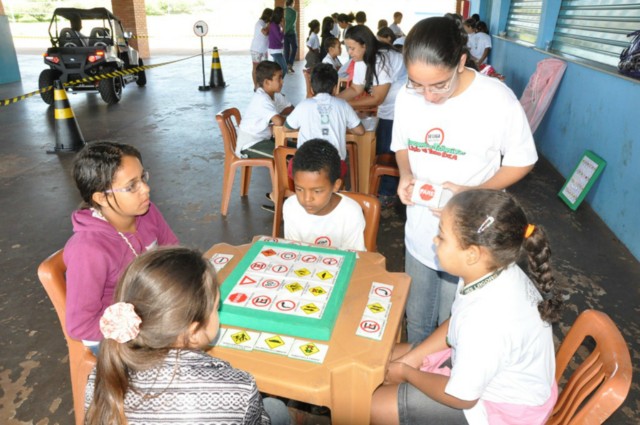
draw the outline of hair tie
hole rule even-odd
[[[108,307],[104,312],[100,320],[100,330],[106,339],[112,339],[120,343],[125,343],[130,341],[139,335],[139,328],[141,323],[141,319],[136,313],[132,304],[123,302],[119,302]]]
[[[530,237],[534,231],[536,227],[532,224],[527,224],[526,230],[525,231],[524,238],[526,239]]]
[[[494,223],[495,220],[494,217],[488,215],[481,225],[478,227],[477,232],[479,234],[483,232]]]

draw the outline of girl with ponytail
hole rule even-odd
[[[417,345],[399,344],[392,355],[384,385],[377,389],[373,396],[372,416],[374,424],[421,423],[472,424],[545,424],[557,400],[557,386],[555,380],[555,356],[551,323],[558,320],[562,299],[551,272],[549,244],[542,228],[530,223],[522,209],[511,195],[498,190],[476,189],[459,193],[449,201],[441,215],[439,232],[434,241],[439,261],[445,271],[460,278],[451,316],[424,341]],[[527,256],[530,278],[516,263],[524,252]]]
[[[185,248],[169,248],[145,253],[136,259],[127,269],[118,285],[113,304],[106,309],[100,321],[100,328],[104,336],[98,355],[97,367],[90,375],[86,390],[86,423],[93,425],[129,425],[145,423],[200,424],[254,424],[289,423],[287,409],[280,400],[265,399],[266,411],[254,379],[249,373],[233,368],[225,361],[210,356],[203,351],[216,338],[219,328],[218,308],[219,293],[215,275],[210,264],[199,252]]]

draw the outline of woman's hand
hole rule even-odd
[[[401,175],[399,182],[397,193],[402,203],[409,206],[415,204],[411,201],[411,197],[416,179],[414,178],[412,174],[408,174],[404,175]]]

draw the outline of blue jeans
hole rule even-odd
[[[383,119],[379,119],[377,128],[376,129],[376,155],[384,153],[392,153],[390,146],[392,140],[393,120]],[[396,195],[399,181],[398,177],[388,176],[382,176],[378,193],[379,195],[390,196]]]
[[[263,399],[263,403],[265,410],[269,416],[271,421],[272,425],[291,425],[291,420],[288,409],[284,402],[276,398],[267,397]]]
[[[298,48],[297,37],[296,33],[290,33],[284,35],[284,59],[287,64],[292,66],[295,60]]]
[[[410,253],[406,251],[405,262],[405,272],[411,276],[412,280],[406,308],[408,343],[413,344],[419,343],[426,339],[437,327],[441,301],[441,287],[448,284],[454,291],[459,278],[442,271],[434,270],[426,266],[413,257]],[[447,310],[446,306],[443,306],[443,311]],[[450,313],[451,305],[448,308]]]
[[[282,69],[283,75],[283,79],[287,72],[288,68],[283,55],[282,53],[277,53],[275,54],[271,54],[273,61],[277,63]]]
[[[411,425],[415,424],[436,425],[442,424],[451,425],[465,425],[468,423],[462,410],[453,408],[440,403],[434,400],[410,384],[405,382],[400,384],[398,391],[398,405],[399,421],[400,425]]]

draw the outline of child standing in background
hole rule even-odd
[[[487,33],[489,32],[486,23],[481,21],[475,24],[475,32],[473,45],[471,47],[471,54],[478,66],[487,63],[488,56],[492,47],[491,36]]]
[[[271,21],[269,25],[268,40],[268,52],[274,61],[282,67],[282,77],[284,78],[289,70],[283,53],[284,45],[283,17],[284,11],[282,7],[275,7],[271,17]]]
[[[555,354],[551,323],[558,320],[562,301],[550,268],[550,250],[544,231],[529,222],[524,212],[512,196],[503,191],[474,189],[457,194],[450,200],[442,213],[438,235],[434,239],[439,260],[444,270],[453,275],[460,276],[451,317],[419,345],[398,344],[392,354],[384,384],[374,392],[372,406],[372,424],[395,424],[402,418],[402,424],[445,423],[449,425],[508,424],[543,425],[551,414],[557,398],[557,385],[555,379]],[[527,254],[531,280],[516,263],[523,251]],[[450,357],[451,369],[442,366]]]
[[[396,11],[393,16],[393,23],[388,27],[392,30],[396,36],[396,38],[405,37],[405,35],[399,26],[402,20],[403,16],[402,12]]]
[[[285,0],[286,7],[284,11],[284,58],[287,65],[288,72],[294,73],[293,64],[295,60],[298,48],[297,36],[296,29],[297,13],[294,8],[295,2],[294,0]]]
[[[326,54],[326,48],[325,44],[327,39],[333,37],[333,26],[334,20],[329,16],[327,16],[323,19],[321,27],[320,44],[320,58],[322,59]]]
[[[308,141],[296,151],[292,161],[292,171],[295,188],[295,196],[291,196],[284,202],[283,211],[285,238],[326,247],[365,251],[364,236],[365,220],[361,207],[356,201],[337,193],[342,183],[340,176],[340,158],[334,146],[322,139],[314,139]]]
[[[261,62],[268,59],[268,40],[269,24],[273,10],[269,8],[265,8],[260,18],[256,23],[254,29],[254,35],[250,49],[252,60],[252,75],[254,86],[254,90],[258,87],[256,80],[256,67]]]
[[[320,62],[322,58],[320,54],[320,41],[318,37],[318,34],[320,30],[320,21],[313,19],[308,25],[310,30],[309,35],[307,39],[306,44],[308,51],[305,57],[306,60],[305,69],[312,69]]]
[[[106,310],[100,321],[100,326],[105,338],[101,346],[96,367],[89,377],[86,389],[87,423],[97,425],[160,423],[185,424],[289,424],[290,420],[286,406],[280,400],[264,399],[264,405],[254,379],[249,373],[231,367],[227,362],[210,356],[203,351],[219,334],[219,290],[213,268],[200,252],[184,248],[170,248],[148,253],[135,260],[128,268],[119,283],[115,296],[115,303]]]
[[[83,201],[80,209],[71,214],[74,233],[65,246],[63,256],[67,271],[66,324],[67,332],[72,338],[80,340],[95,351],[102,337],[99,327],[99,320],[106,308],[112,304],[117,281],[128,264],[141,253],[163,245],[176,245],[179,241],[155,205],[150,202],[149,174],[143,167],[140,152],[132,146],[110,142],[97,142],[86,145],[77,155],[74,161],[73,176]]]

